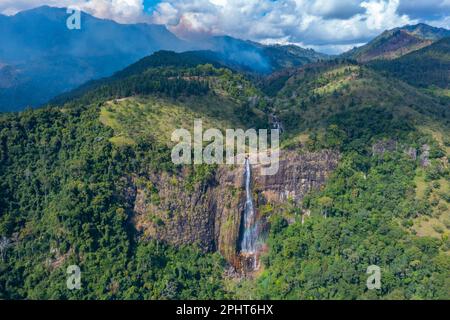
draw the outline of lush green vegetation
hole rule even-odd
[[[381,71],[385,74],[398,78],[412,85],[423,88],[437,87],[438,88],[449,90],[450,76],[448,71],[450,68],[450,38],[447,37],[423,49],[414,52],[394,60],[389,61],[383,60],[371,63],[370,66],[376,70]]]
[[[394,79],[387,79],[370,69],[349,61],[338,60],[318,63],[274,78],[259,89],[247,77],[204,60],[188,56],[183,60],[170,52],[143,60],[113,77],[74,92],[67,103],[62,106],[0,116],[0,298],[63,299],[207,299],[230,298],[333,299],[449,299],[450,278],[448,204],[449,200],[448,139],[449,105]],[[147,173],[178,172],[171,162],[168,135],[174,128],[181,126],[191,127],[193,119],[200,117],[207,123],[219,127],[265,127],[270,115],[277,115],[285,127],[283,146],[287,148],[302,150],[338,149],[342,154],[341,163],[324,188],[308,195],[301,204],[289,203],[280,209],[267,205],[261,209],[272,223],[268,241],[269,251],[262,257],[263,271],[251,279],[231,279],[225,275],[226,263],[218,253],[203,253],[194,245],[176,247],[140,236],[130,222],[133,213],[132,186]],[[192,169],[185,187],[188,192],[214,174],[215,167],[202,166]],[[382,290],[368,291],[366,287],[366,268],[374,263],[382,269]],[[82,269],[82,290],[66,290],[66,267],[75,264]],[[429,167],[421,167],[420,160],[405,154],[406,148],[420,149],[425,144],[429,146]],[[374,154],[372,147],[376,142],[396,141],[397,149]],[[157,203],[158,191],[149,183],[149,193]],[[436,225],[434,232],[429,232],[423,218]],[[302,224],[301,214],[311,214]]]
[[[128,193],[131,175],[149,171],[156,172],[177,170],[172,164],[166,138],[160,134],[181,124],[189,128],[194,124],[188,122],[198,116],[222,127],[228,115],[239,124],[253,117],[244,115],[253,113],[246,99],[258,91],[240,75],[207,64],[196,67],[176,70],[174,66],[166,68],[149,69],[142,77],[150,74],[158,78],[155,86],[162,90],[139,92],[145,95],[153,92],[154,98],[140,98],[116,101],[109,99],[130,94],[129,89],[142,80],[141,75],[132,75],[123,82],[114,82],[94,89],[61,107],[29,110],[19,114],[1,115],[0,120],[0,234],[2,238],[0,269],[0,298],[58,299],[62,298],[133,299],[222,298],[224,294],[222,279],[224,260],[217,254],[205,254],[194,248],[175,248],[153,241],[141,241],[129,221],[132,209]],[[75,264],[82,269],[82,290],[71,292],[66,289],[66,267]],[[211,169],[192,170],[187,186],[208,178]],[[179,89],[175,98],[172,94],[171,77],[183,83],[195,83]],[[167,112],[167,120],[172,120],[172,126],[165,127],[158,117]],[[223,102],[217,106],[212,103],[212,99]],[[206,77],[201,82],[194,77]],[[200,99],[195,103],[193,95]]]
[[[324,63],[308,66],[298,70],[286,81],[273,100],[273,107],[289,133],[294,134],[313,128],[328,126],[332,117],[341,115],[344,119],[347,115],[360,112],[372,112],[379,113],[384,111],[391,114],[392,120],[407,118],[412,124],[430,122],[441,122],[448,123],[450,117],[448,105],[448,101],[442,101],[419,92],[414,88],[394,80],[385,78],[365,67],[347,61],[335,60]],[[391,122],[387,119],[383,123],[390,127]],[[271,83],[276,83],[276,77]]]
[[[175,249],[153,242],[138,244],[128,222],[130,208],[124,191],[127,187],[125,172],[139,172],[140,165],[153,166],[158,170],[162,164],[160,156],[167,152],[154,150],[150,145],[139,145],[134,148],[115,148],[108,140],[113,132],[99,122],[99,108],[93,105],[70,109],[48,109],[36,111],[27,111],[19,115],[2,116],[0,123],[1,195],[0,234],[10,240],[9,246],[2,249],[2,259],[0,263],[0,298],[64,298],[98,298],[103,299],[126,298],[221,298],[221,277],[223,260],[215,255],[205,255],[192,248]],[[82,291],[70,292],[65,287],[66,267],[75,263],[84,271]]]
[[[270,250],[263,258],[263,270],[256,281],[244,281],[231,286],[239,298],[316,299],[449,299],[450,275],[448,214],[449,210],[447,181],[450,177],[446,160],[448,156],[447,145],[443,137],[448,137],[448,115],[438,118],[448,105],[417,93],[402,84],[394,84],[365,68],[345,61],[337,61],[304,68],[287,78],[283,78],[282,85],[274,100],[274,108],[279,114],[286,128],[284,146],[293,149],[303,146],[313,149],[336,148],[344,154],[339,166],[324,189],[308,196],[299,207],[291,204],[280,208],[270,208],[272,225],[268,243]],[[425,144],[430,146],[430,166],[425,169],[421,168],[419,161],[405,154],[405,150],[411,147],[418,150]],[[382,275],[382,290],[367,290],[367,267],[371,265],[379,265]],[[372,145],[394,139],[397,145],[395,149],[374,155]],[[275,77],[269,84],[280,85]],[[307,214],[312,216],[302,220],[300,214]]]
[[[285,299],[449,299],[450,247],[448,223],[449,205],[447,182],[450,178],[450,173],[446,163],[445,145],[432,136],[416,129],[407,118],[399,119],[383,109],[367,108],[358,113],[347,112],[335,114],[328,119],[329,127],[316,133],[311,133],[303,143],[313,149],[334,148],[340,149],[344,156],[325,188],[306,197],[300,207],[293,204],[279,208],[269,208],[271,230],[268,242],[270,250],[262,259],[264,269],[255,281],[245,281],[231,285],[238,298]],[[407,145],[418,149],[425,144],[430,146],[430,166],[425,169],[421,168],[419,160],[412,158],[404,152]],[[366,284],[367,276],[366,271],[369,265],[378,265],[381,269],[382,290],[368,290]],[[399,140],[396,149],[373,155],[372,146],[376,141],[387,141],[393,137]],[[427,223],[437,226],[432,232],[427,232]],[[311,216],[302,219],[301,214]]]
[[[346,156],[325,189],[306,200],[305,207],[312,212],[312,216],[303,225],[300,221],[288,226],[285,220],[279,216],[274,219],[271,236],[269,240],[270,252],[264,259],[265,269],[255,289],[261,298],[318,299],[371,299],[375,298],[398,299],[448,299],[450,264],[448,257],[449,243],[448,235],[444,237],[416,237],[408,227],[415,216],[428,214],[430,204],[414,199],[414,187],[413,180],[416,163],[401,153],[394,152],[381,157],[366,158],[351,152]],[[366,283],[367,277],[366,270],[369,265],[377,265],[381,268],[382,290],[367,290]],[[448,179],[448,170],[444,176]]]

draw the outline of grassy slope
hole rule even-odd
[[[266,116],[258,107],[257,103],[250,104],[250,100],[261,95],[258,89],[241,75],[233,73],[225,69],[215,69],[213,74],[200,77],[191,77],[185,73],[184,80],[195,79],[209,83],[210,91],[204,95],[185,95],[174,98],[161,95],[140,95],[110,100],[103,103],[100,115],[100,122],[114,129],[115,135],[110,141],[119,144],[135,144],[139,138],[149,138],[161,145],[171,146],[171,134],[176,129],[182,128],[193,131],[194,120],[201,119],[205,130],[209,128],[217,128],[221,130],[254,127],[266,124]],[[185,70],[181,72],[190,72]]]
[[[363,63],[375,60],[389,60],[397,58],[430,45],[432,41],[420,37],[404,30],[399,30],[395,29],[393,30],[385,31],[384,33],[377,37],[372,41],[365,45],[355,49],[345,54],[347,56],[358,61]]]
[[[449,96],[450,71],[450,38],[445,38],[428,47],[414,52],[397,59],[390,61],[379,61],[371,63],[370,66],[376,70],[400,79],[412,85],[423,88],[428,88],[429,91],[434,92],[441,96]]]
[[[63,194],[50,185],[50,206],[44,206],[44,217],[55,215],[55,223],[40,217],[41,207],[32,212],[34,221],[43,224],[37,232],[27,228],[31,241],[42,235],[53,236],[60,224],[74,234],[68,239],[87,243],[92,238],[101,244],[101,252],[95,247],[81,250],[84,255],[96,257],[89,265],[94,268],[101,260],[106,266],[99,269],[104,273],[111,264],[117,267],[110,279],[123,283],[118,293],[102,293],[110,278],[106,276],[90,275],[97,291],[90,289],[82,292],[90,297],[112,298],[125,296],[121,292],[132,286],[137,291],[145,291],[141,282],[134,280],[134,276],[152,272],[152,268],[146,269],[145,261],[151,251],[142,253],[142,265],[128,271],[128,263],[134,265],[135,258],[132,245],[122,240],[121,253],[130,250],[130,257],[120,256],[120,263],[105,257],[118,255],[112,248],[117,247],[118,239],[109,240],[109,221],[104,221],[105,216],[98,206],[98,190],[94,189],[92,167],[98,171],[99,186],[106,181],[105,194],[119,179],[119,174],[109,177],[109,171],[122,173],[125,165],[133,162],[133,156],[116,159],[116,147],[139,143],[140,138],[151,138],[159,144],[165,144],[172,129],[182,126],[191,129],[193,118],[202,117],[207,125],[240,127],[247,127],[264,120],[261,109],[248,103],[249,98],[261,93],[241,76],[223,70],[201,80],[208,81],[212,91],[201,95],[182,95],[175,98],[156,93],[117,99],[110,98],[81,111],[81,116],[89,115],[88,120],[78,117],[78,109],[67,108],[71,115],[69,124],[59,123],[65,121],[64,112],[52,110],[56,114],[46,121],[50,114],[45,110],[31,113],[30,119],[16,115],[14,121],[25,134],[17,137],[9,119],[2,124],[2,141],[7,145],[4,154],[13,157],[14,168],[3,168],[9,174],[4,192],[19,203],[19,194],[13,186],[28,183],[20,161],[25,161],[30,168],[49,152],[53,158],[66,153],[48,151],[45,139],[61,136],[61,144],[56,141],[50,145],[64,145],[64,150],[70,150],[67,159],[72,161],[66,174],[66,159],[45,161],[38,170],[43,176],[26,188],[21,186],[22,201],[31,207],[36,203],[45,203],[44,196],[37,194],[33,201],[27,200],[37,186],[46,185],[47,167],[55,164],[53,181],[63,183]],[[285,125],[288,136],[306,142],[311,131],[323,130],[336,121],[344,131],[348,120],[354,121],[371,134],[358,147],[385,136],[408,134],[418,129],[424,132],[432,128],[437,136],[448,137],[445,121],[449,117],[445,112],[446,105],[406,84],[383,77],[369,69],[355,65],[326,63],[302,69],[289,77],[273,101],[273,107]],[[388,230],[395,240],[399,231],[381,221],[378,227],[377,212],[371,212],[372,216],[354,216],[332,219],[312,220],[307,223],[308,233],[297,223],[273,241],[288,249],[281,253],[274,249],[272,259],[279,259],[280,263],[258,280],[264,289],[266,284],[275,291],[270,296],[266,292],[256,293],[245,287],[243,297],[299,297],[288,292],[288,286],[301,284],[302,298],[323,298],[330,285],[339,281],[337,288],[351,287],[357,280],[364,287],[364,271],[360,279],[352,279],[347,271],[354,267],[353,259],[365,258],[364,262],[383,251],[389,264],[391,256],[399,260],[398,272],[392,272],[392,279],[398,279],[395,275],[408,269],[403,263],[415,262],[410,257],[401,259],[406,250],[417,252],[419,246],[411,246],[403,237],[399,243],[403,247],[385,246],[384,237]],[[396,186],[397,177],[408,182],[414,179],[412,165],[407,159],[402,159],[403,167],[384,167],[376,163],[364,179],[357,164],[345,171],[347,163],[343,163],[332,184],[316,200],[321,206],[332,192],[338,193],[336,209],[346,209],[347,201],[354,206],[353,210],[388,203],[382,209],[389,213],[398,207],[395,196],[399,198],[402,205],[410,201],[409,190],[402,182]],[[59,297],[58,293],[53,293],[46,289],[49,271],[38,271],[50,249],[44,237],[33,259],[36,267],[25,266],[26,260],[17,259],[16,278],[29,284],[16,296],[37,297]],[[110,219],[115,221],[113,234],[126,238],[123,217],[116,215],[124,200],[118,198],[109,212]],[[76,209],[86,207],[84,188],[89,196],[93,193],[92,208],[78,214]],[[63,179],[71,179],[81,173],[82,187],[66,185]],[[100,229],[100,236],[88,234],[90,229],[81,224],[81,217],[89,218],[89,227]],[[329,291],[328,297],[360,297],[359,291],[336,295]],[[44,140],[41,148],[28,150],[26,154],[15,145],[24,148],[37,147],[35,141]],[[300,244],[312,249],[310,258],[303,257]],[[316,283],[323,283],[321,295],[311,295],[315,289]],[[416,178],[419,199],[426,187]],[[372,220],[373,228],[367,239],[366,224],[368,220]],[[419,235],[436,235],[420,231],[417,223],[412,228]],[[83,228],[83,239],[78,241],[75,231]],[[157,282],[163,289],[167,285],[165,276]],[[153,285],[155,280],[150,277],[142,282],[149,286]],[[57,134],[50,134],[46,126],[54,126]],[[440,190],[448,190],[448,185],[441,181]],[[14,284],[10,284],[8,297],[14,293]],[[11,208],[12,216],[19,216],[17,208]],[[61,253],[66,253],[68,248],[58,244]],[[148,298],[145,292],[131,298]],[[336,247],[335,255],[331,255],[328,246]],[[64,213],[62,222],[56,221],[60,212]],[[78,262],[75,257],[70,256],[67,262]],[[36,126],[34,117],[45,124]],[[116,187],[118,193],[126,187],[120,185]],[[389,221],[400,217],[386,215]],[[325,241],[315,234],[329,236]],[[212,298],[210,291],[201,298]],[[426,282],[427,275],[416,277]],[[186,291],[182,297],[190,297],[191,292]],[[111,144],[99,137],[111,138]],[[369,156],[366,162],[378,162]],[[110,171],[111,162],[118,169]],[[105,197],[104,206],[112,201]],[[350,140],[359,139],[359,135],[353,135]],[[62,272],[55,283],[61,283]],[[420,288],[421,284],[414,283],[413,288]],[[28,164],[22,153],[31,159]],[[164,275],[164,271],[158,269],[156,273]],[[288,276],[301,277],[293,281]],[[362,245],[353,247],[353,241]],[[34,290],[33,281],[39,284]],[[20,270],[25,270],[27,274],[23,276]],[[72,205],[73,199],[80,200]],[[432,196],[439,191],[432,190]],[[24,255],[31,253],[24,249]],[[397,250],[391,253],[383,250]],[[10,271],[6,265],[5,274]],[[396,162],[391,159],[388,165]]]
[[[171,134],[175,129],[182,128],[192,131],[195,119],[200,119],[203,121],[204,128],[217,128],[221,129],[230,128],[245,128],[245,125],[236,116],[232,115],[226,120],[221,118],[225,114],[229,114],[235,107],[231,101],[217,99],[217,97],[210,96],[195,98],[190,97],[177,100],[173,100],[165,98],[150,97],[131,97],[122,99],[118,101],[109,101],[101,108],[100,121],[104,124],[114,129],[115,136],[110,140],[116,144],[135,144],[137,139],[147,137],[160,144],[170,146]],[[216,117],[212,114],[213,112],[220,116]]]
[[[435,142],[449,156],[448,138],[450,134],[448,123],[450,117],[448,113],[449,105],[417,90],[409,85],[392,78],[386,78],[368,68],[357,65],[345,64],[333,65],[328,63],[315,68],[301,69],[287,80],[275,99],[274,103],[275,109],[286,126],[288,137],[283,143],[284,146],[293,147],[310,143],[310,135],[314,132],[325,133],[328,125],[338,123],[343,119],[344,125],[348,116],[370,114],[378,117],[377,111],[387,112],[390,117],[375,119],[375,125],[385,123],[384,130],[371,130],[370,139],[361,145],[369,152],[372,144],[381,138],[412,139],[407,137],[427,137]],[[440,238],[442,234],[450,233],[449,219],[450,211],[442,195],[448,193],[448,183],[442,179],[437,179],[440,185],[438,189],[432,187],[436,180],[425,180],[425,170],[418,170],[416,176],[412,177],[416,186],[417,199],[429,202],[436,201],[429,211],[430,216],[424,216],[414,219],[413,230],[420,236],[432,236]],[[370,115],[361,125],[370,127]],[[424,196],[426,187],[432,190],[428,195]],[[398,124],[407,124],[405,128]],[[345,125],[340,127],[345,131]],[[409,140],[413,145],[415,140]]]
[[[338,64],[329,63],[301,69],[287,80],[275,98],[274,105],[289,132],[298,133],[310,129],[327,126],[334,117],[345,112],[366,112],[370,110],[383,109],[391,112],[395,118],[409,121],[413,124],[426,124],[431,126],[438,122],[448,122],[449,116],[448,104],[446,105],[428,95],[418,92],[415,88],[394,79],[388,79],[365,67],[344,63]]]
[[[428,46],[434,42],[450,36],[450,30],[442,28],[436,28],[422,23],[415,25],[410,25],[386,31],[365,45],[351,50],[343,54],[342,57],[354,59],[364,63],[366,62],[380,60],[389,60],[397,58]]]

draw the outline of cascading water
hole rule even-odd
[[[244,209],[244,226],[242,239],[241,244],[241,254],[252,258],[253,269],[257,269],[257,244],[259,233],[259,228],[256,215],[253,204],[251,188],[251,168],[249,159],[247,158],[245,162],[245,181],[246,201]]]

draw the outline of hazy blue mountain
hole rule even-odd
[[[234,38],[227,36],[218,36],[207,40],[202,48],[220,53],[216,58],[220,58],[222,63],[229,66],[233,66],[238,69],[241,68],[262,73],[270,73],[277,70],[301,66],[305,64],[315,62],[322,59],[327,59],[329,56],[325,54],[319,53],[311,49],[306,49],[293,45],[266,45]]]
[[[279,70],[290,72],[297,67],[320,60],[328,59],[327,55],[321,54],[311,50],[305,49],[295,46],[265,46],[255,43],[241,40],[229,37],[223,37],[233,46],[222,47],[217,45],[222,40],[218,37],[212,39],[209,43],[213,45],[211,48],[217,51],[207,50],[188,51],[180,53],[163,50],[156,52],[150,56],[144,58],[120,71],[116,72],[113,76],[87,82],[75,89],[57,96],[48,103],[53,104],[61,104],[69,100],[81,97],[87,92],[112,83],[116,83],[130,76],[137,76],[145,73],[148,69],[153,68],[170,66],[175,67],[194,67],[201,64],[210,64],[217,68],[227,67],[240,72],[249,73],[266,76],[271,72]]]
[[[146,70],[154,68],[161,68],[169,66],[179,68],[192,68],[202,64],[210,64],[218,68],[226,66],[219,62],[219,57],[216,52],[208,51],[189,51],[180,53],[176,53],[172,51],[166,51],[162,50],[143,58],[120,71],[116,72],[112,76],[87,82],[75,89],[60,95],[51,100],[49,104],[63,104],[68,101],[79,98],[87,93],[96,89],[116,83],[119,83],[125,79],[135,76],[134,83],[141,80],[137,76],[144,74]]]
[[[161,49],[180,51],[188,48],[187,44],[176,37],[163,26],[143,24],[124,25],[108,20],[104,20],[82,13],[81,22],[81,30],[69,30],[66,26],[66,21],[69,16],[64,9],[45,6],[19,13],[13,16],[0,16],[0,29],[2,33],[0,40],[0,105],[0,111],[24,109],[27,105],[37,106],[47,101],[54,96],[68,90],[72,89],[89,80],[111,75],[115,71],[119,70],[147,55]]]
[[[69,30],[65,24],[69,15],[64,8],[43,7],[21,12],[13,16],[0,16],[0,29],[2,33],[0,40],[0,111],[13,111],[22,110],[28,106],[40,106],[58,95],[72,90],[89,81],[107,77],[148,55],[160,50],[169,50],[178,52],[192,50],[204,50],[202,55],[221,64],[243,71],[267,73],[286,68],[296,67],[329,57],[314,51],[294,46],[269,46],[225,36],[208,38],[192,43],[180,40],[163,26],[143,24],[119,24],[114,21],[99,19],[85,13],[81,15],[81,30]]]

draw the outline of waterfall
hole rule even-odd
[[[245,162],[245,181],[246,201],[244,209],[244,224],[243,235],[241,245],[241,253],[248,255],[256,255],[257,251],[257,243],[259,230],[258,229],[258,225],[256,217],[256,213],[254,209],[252,197],[251,186],[251,168],[249,159],[247,158]]]
[[[284,130],[284,128],[281,122],[277,116],[273,114],[271,116],[271,120],[273,124],[273,129],[278,129],[281,134]]]

